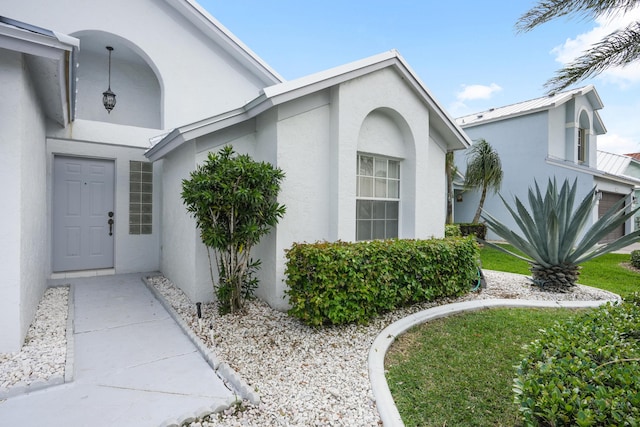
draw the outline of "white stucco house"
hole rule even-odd
[[[460,117],[456,120],[472,140],[486,139],[499,154],[504,174],[500,193],[508,203],[513,202],[515,195],[526,203],[528,188],[534,185],[534,179],[544,189],[549,178],[555,177],[558,183],[576,179],[578,187],[577,200],[582,200],[593,187],[597,187],[599,200],[592,216],[591,224],[607,211],[611,205],[624,197],[631,205],[636,181],[628,176],[609,173],[598,168],[597,137],[607,132],[598,111],[603,108],[603,104],[595,88],[591,85],[584,87]],[[454,199],[454,221],[458,223],[471,222],[479,202],[481,192],[474,190],[464,191],[459,182]],[[497,194],[489,192],[483,209],[517,230],[515,223]],[[633,221],[629,220],[624,226],[608,235],[605,242],[633,231]],[[455,154],[456,167],[464,174],[467,160],[467,151],[460,151]],[[488,232],[487,239],[498,238],[493,233]]]
[[[280,202],[287,206],[287,215],[257,249],[255,255],[263,260],[259,295],[275,307],[284,308],[284,251],[295,241],[443,236],[445,213],[444,153],[468,147],[471,141],[437,102],[399,54],[391,51],[288,83],[193,0],[150,0],[97,2],[70,0],[51,2],[28,0],[3,4],[0,16],[0,158],[6,208],[2,214],[0,261],[3,278],[0,285],[0,352],[18,350],[49,278],[150,271],[161,271],[196,301],[210,300],[214,294],[208,276],[208,261],[193,220],[180,200],[181,182],[209,152],[226,144],[283,169],[286,175]],[[108,113],[103,104],[103,93],[109,89],[116,94],[116,106]]]

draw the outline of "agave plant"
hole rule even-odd
[[[486,212],[482,215],[488,227],[499,236],[526,255],[521,256],[496,245],[490,245],[530,263],[533,282],[540,286],[558,291],[566,291],[576,284],[579,274],[579,264],[609,252],[614,251],[640,240],[640,230],[626,235],[612,242],[604,244],[599,243],[608,233],[619,227],[639,209],[630,210],[623,199],[618,202],[585,232],[582,239],[578,242],[597,202],[596,187],[592,189],[574,211],[574,205],[577,187],[577,179],[571,186],[566,179],[559,192],[555,179],[549,181],[544,198],[536,181],[534,189],[530,187],[528,193],[530,212],[516,196],[515,209],[509,206],[501,195],[501,199],[514,219],[522,234],[518,234]]]

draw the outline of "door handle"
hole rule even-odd
[[[109,228],[109,236],[111,236],[113,235],[112,231],[114,222],[113,217],[114,214],[111,210],[108,214],[109,218],[107,222],[108,222]]]

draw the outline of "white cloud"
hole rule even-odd
[[[455,95],[459,103],[464,103],[464,101],[482,99],[490,99],[494,93],[503,90],[500,86],[494,83],[487,85],[462,85],[462,90]]]
[[[565,65],[571,62],[594,44],[609,34],[618,29],[623,28],[636,21],[640,21],[640,6],[628,12],[608,17],[600,17],[595,20],[596,26],[590,31],[579,35],[572,39],[567,39],[563,44],[552,49],[551,53],[555,56],[555,60],[563,65]],[[640,82],[640,64],[634,63],[628,66],[612,68],[604,71],[599,77],[605,80],[623,87],[631,83]]]
[[[624,154],[640,152],[640,143],[636,139],[630,138],[614,133],[607,133],[607,134],[598,136],[597,143],[599,150],[619,154]]]

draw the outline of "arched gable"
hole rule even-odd
[[[77,82],[76,88],[77,92],[76,117],[81,119],[147,128],[163,129],[163,87],[160,75],[153,61],[140,48],[130,41],[115,34],[93,30],[75,32],[73,36],[80,40],[80,50],[78,55]],[[102,104],[102,93],[108,88],[109,80],[107,45],[113,47],[111,62],[111,89],[116,95],[116,106],[109,114]]]

